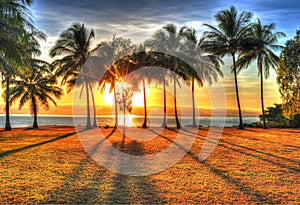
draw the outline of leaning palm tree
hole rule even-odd
[[[62,77],[61,85],[68,84],[69,89],[68,90],[69,93],[74,87],[74,79],[78,79],[77,78],[80,72],[87,59],[103,44],[101,43],[92,48],[92,40],[95,36],[93,29],[89,33],[84,24],[75,23],[70,27],[61,33],[53,48],[52,47],[50,51],[50,55],[52,58],[63,55],[61,59],[56,60],[52,63],[55,70],[55,75]],[[82,80],[85,85],[87,106],[87,116],[86,129],[90,129],[92,128],[90,116],[90,94],[89,83],[90,83],[84,75],[82,75]]]
[[[217,55],[204,53],[204,52],[201,48],[203,39],[197,40],[196,30],[192,28],[188,28],[184,36],[188,39],[187,48],[185,49],[186,53],[193,59],[188,60],[193,64],[193,70],[187,70],[188,74],[191,76],[190,81],[191,81],[192,99],[192,126],[197,127],[195,113],[195,82],[197,82],[198,86],[203,87],[205,80],[210,86],[214,80],[216,82],[219,76],[223,77],[223,74],[219,67],[224,63]]]
[[[19,106],[19,110],[27,103],[29,103],[31,113],[34,116],[33,129],[38,129],[37,115],[39,110],[39,106],[42,106],[49,110],[50,106],[51,101],[56,107],[56,103],[52,96],[59,98],[62,94],[62,89],[54,85],[56,83],[56,79],[47,68],[49,64],[45,62],[40,60],[32,59],[31,62],[32,70],[29,74],[23,75],[21,79],[13,80],[13,86],[10,90],[11,95],[9,100],[10,104],[20,99]]]
[[[237,62],[240,71],[243,68],[247,68],[252,62],[256,60],[257,62],[258,73],[260,77],[260,82],[261,98],[262,118],[263,124],[263,128],[267,128],[266,123],[264,111],[264,105],[263,82],[263,77],[268,78],[270,68],[274,68],[278,67],[279,57],[271,50],[277,50],[283,47],[276,44],[279,37],[285,36],[285,34],[281,32],[277,32],[273,33],[273,29],[275,28],[275,24],[273,23],[269,25],[262,25],[261,21],[258,18],[257,22],[252,24],[252,28],[253,32],[252,31],[253,39],[257,42],[252,44],[249,48],[242,53]]]
[[[252,13],[244,11],[239,14],[233,5],[229,10],[222,10],[217,13],[214,17],[218,24],[218,28],[208,24],[204,24],[209,30],[204,33],[205,37],[201,47],[206,51],[213,54],[223,57],[227,55],[231,56],[233,65],[232,68],[234,75],[235,88],[237,101],[239,117],[239,129],[244,129],[244,126],[242,118],[242,111],[241,111],[239,94],[237,76],[236,58],[236,54],[242,50],[247,44],[247,43],[251,38],[251,29],[248,23],[252,17]]]

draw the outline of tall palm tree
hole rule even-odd
[[[64,56],[60,59],[53,61],[53,66],[55,69],[55,75],[62,77],[61,85],[67,84],[69,88],[66,92],[70,92],[74,87],[74,79],[77,79],[80,71],[88,58],[103,44],[101,43],[92,48],[92,41],[95,37],[94,31],[92,30],[89,32],[84,24],[74,23],[67,29],[61,33],[53,48],[52,47],[50,51],[50,55],[52,58],[63,55]],[[81,75],[83,83],[86,89],[87,115],[86,129],[91,129],[92,127],[90,116],[90,92],[89,85],[91,82],[89,76],[85,75]]]
[[[205,37],[201,47],[208,52],[223,57],[227,55],[231,56],[233,65],[232,68],[234,75],[235,88],[237,101],[239,117],[239,129],[244,129],[244,126],[242,118],[242,113],[240,103],[238,86],[237,75],[236,58],[236,54],[242,50],[247,44],[251,38],[251,29],[248,23],[252,17],[252,13],[244,11],[242,13],[238,13],[238,12],[234,6],[231,6],[229,10],[222,10],[217,13],[214,17],[218,24],[218,28],[208,24],[204,24],[209,30],[204,33]]]
[[[19,1],[13,0],[15,1],[1,1],[0,4],[0,67],[0,71],[5,82],[6,87],[5,102],[6,117],[5,130],[10,131],[11,129],[9,107],[9,90],[10,80],[15,71],[14,71],[17,67],[20,68],[18,71],[22,70],[22,67],[27,64],[26,60],[27,58],[25,54],[26,53],[24,43],[30,44],[30,41],[28,42],[26,37],[28,32],[36,31],[36,28],[32,25],[31,18],[31,14],[26,6],[31,4],[33,2],[30,0],[25,0]]]
[[[267,25],[262,25],[262,24],[259,18],[256,23],[251,24],[252,28],[252,36],[256,43],[255,43],[242,53],[237,62],[239,70],[246,67],[247,68],[252,62],[256,60],[257,62],[258,73],[260,77],[260,81],[261,101],[262,114],[263,128],[267,128],[266,123],[264,111],[264,106],[263,81],[264,77],[268,79],[270,67],[274,69],[278,66],[279,57],[271,50],[277,50],[283,47],[276,44],[279,37],[285,36],[285,34],[281,32],[277,32],[273,33],[275,27],[274,23]]]
[[[46,68],[50,65],[45,62],[40,60],[32,59],[31,61],[32,71],[28,74],[22,76],[22,79],[13,80],[13,86],[10,90],[11,96],[9,100],[10,104],[11,104],[20,98],[19,107],[20,110],[25,104],[29,102],[30,110],[34,117],[33,128],[34,129],[38,128],[37,115],[39,110],[39,106],[42,106],[49,110],[50,106],[51,101],[56,107],[56,103],[52,96],[59,98],[62,94],[62,89],[54,85],[56,82],[56,78]]]
[[[193,65],[193,69],[187,71],[191,77],[192,103],[192,126],[195,127],[197,126],[196,122],[195,111],[195,80],[200,88],[203,86],[205,81],[210,85],[213,81],[217,81],[218,77],[219,76],[223,77],[223,73],[220,69],[220,67],[223,63],[222,59],[217,56],[218,55],[204,53],[201,48],[203,39],[197,40],[196,30],[192,28],[188,28],[186,34],[185,32],[185,37],[190,41],[187,44],[186,53],[193,59],[189,60]]]
[[[151,52],[146,52],[146,48],[144,44],[140,44],[137,48],[135,52],[131,55],[128,56],[128,60],[132,67],[135,67],[131,70],[135,70],[134,71],[127,80],[128,80],[130,84],[132,84],[138,91],[141,82],[142,84],[143,93],[144,109],[144,120],[142,126],[142,128],[147,128],[147,106],[146,85],[146,80],[149,85],[152,82],[153,78],[152,73],[153,75],[153,70],[150,68],[146,68],[153,63],[153,59],[149,57],[152,55],[148,54]]]
[[[166,37],[167,41],[165,43],[167,51],[174,55],[169,58],[168,63],[169,69],[171,69],[177,75],[173,74],[174,98],[174,105],[175,119],[177,128],[181,127],[178,116],[177,105],[177,84],[180,86],[178,77],[177,76],[181,77],[185,75],[185,72],[181,65],[179,65],[180,63],[179,59],[175,56],[182,52],[183,50],[183,46],[182,41],[187,29],[184,25],[178,30],[176,25],[174,24],[168,24],[164,26],[163,25],[163,30],[167,32],[164,34],[168,37]]]
[[[169,85],[168,82],[171,77],[170,73],[168,69],[161,69],[161,71],[152,73],[151,76],[156,79],[157,83],[163,85],[163,111],[164,109],[162,126],[163,128],[167,127],[167,106],[166,101],[167,103],[166,94],[166,87]],[[152,38],[147,40],[144,42],[145,46],[151,50],[158,51],[163,51],[167,48],[165,48],[166,37],[165,32],[161,31],[163,30],[158,30],[152,37]],[[166,63],[166,58],[164,53],[151,53],[154,60],[153,66],[163,67]]]

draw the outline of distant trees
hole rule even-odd
[[[282,128],[291,127],[293,128],[298,127],[299,129],[300,125],[299,123],[300,117],[300,115],[295,115],[294,119],[290,119],[286,118],[283,109],[283,104],[275,104],[275,106],[273,107],[268,107],[265,111],[265,119],[268,124],[268,126],[273,127],[284,127]],[[262,122],[262,115],[259,116]]]

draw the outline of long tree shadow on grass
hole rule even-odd
[[[278,159],[282,160],[296,164],[296,166],[300,166],[300,162],[296,160],[291,159],[276,155],[262,151],[251,148],[233,143],[222,139],[219,139],[220,143],[217,145],[226,148],[239,153],[242,154],[256,158],[261,160],[266,161],[273,164],[278,166],[282,168],[288,169],[294,172],[300,172],[300,169],[296,167],[289,166],[285,164],[283,164],[267,158],[266,157],[274,157],[277,161]],[[205,140],[205,136],[198,133],[194,133],[184,129],[181,129],[184,131],[189,133],[196,134],[203,140]],[[248,151],[254,152],[254,154],[249,153],[242,150],[231,147],[224,145],[225,144],[239,148],[244,149]],[[174,132],[176,133],[180,133],[178,132],[180,131],[169,128],[169,130]],[[196,136],[188,134],[184,133],[181,133],[185,135],[185,136],[194,137]],[[262,154],[266,156],[265,158],[256,154]],[[219,134],[221,133],[213,131],[211,131]],[[226,132],[226,136],[231,134],[228,134]],[[232,133],[231,136],[235,136],[236,135],[232,135]]]
[[[34,144],[29,145],[19,148],[7,151],[0,153],[0,158],[2,158],[6,156],[11,155],[15,153],[23,151],[40,146],[50,143],[73,136],[74,135],[78,133],[76,132],[71,132],[73,133],[68,133],[64,135],[56,137],[52,139],[45,141]]]
[[[248,187],[244,184],[239,181],[239,180],[231,178],[227,173],[213,166],[205,161],[199,161],[198,157],[182,146],[180,144],[176,143],[171,139],[166,136],[162,135],[151,129],[148,129],[149,131],[166,140],[173,143],[175,145],[187,153],[187,155],[191,157],[194,161],[203,165],[208,168],[213,173],[219,176],[228,183],[232,184],[233,185],[239,190],[249,196],[254,201],[252,202],[267,203],[272,203],[270,204],[276,203],[280,203],[280,201],[275,201],[271,199],[272,195],[272,193],[264,192],[253,189],[255,188]]]
[[[88,204],[94,204],[98,203],[105,204],[122,204],[126,203],[128,204],[132,203],[151,204],[165,203],[163,199],[157,194],[157,190],[148,177],[138,177],[121,175],[108,170],[97,163],[88,155],[71,171],[71,173],[65,177],[63,184],[59,185],[55,190],[52,190],[47,193],[48,197],[44,202],[49,203]],[[143,155],[144,151],[142,145],[135,141],[131,141],[126,144],[122,144],[122,142],[114,142],[112,146],[125,152],[128,154],[139,155]],[[98,147],[106,140],[114,134],[115,128],[103,139],[97,143],[93,149],[92,153],[96,152]],[[115,162],[124,165],[129,164],[129,162],[121,161],[123,162]],[[61,193],[59,197],[57,193]]]
[[[264,139],[260,139],[255,137],[252,137],[248,135],[240,136],[236,134],[237,135],[230,133],[226,133],[226,135],[227,135],[240,138],[243,139],[249,139],[255,141],[261,141],[273,144],[281,145],[286,147],[290,147],[299,149],[300,147],[300,146],[293,145],[281,143],[282,142],[276,142]],[[242,130],[245,132],[253,132],[262,133],[260,132],[248,129]],[[278,134],[272,133],[267,133],[269,134],[278,136]],[[215,132],[218,133],[220,132]],[[300,135],[300,132],[299,133]]]
[[[55,190],[50,190],[47,194],[48,196],[44,203],[52,203],[75,204],[89,204],[102,203],[106,200],[106,195],[105,195],[109,188],[110,180],[112,173],[105,168],[98,164],[86,153],[86,158],[80,161],[76,167],[69,174],[65,176],[63,183],[58,186]],[[103,142],[111,137],[114,133],[116,129],[114,128],[107,136],[96,144],[93,148],[91,154],[97,151],[97,149]],[[62,193],[59,195],[56,193]]]
[[[106,169],[102,167],[98,164],[89,156],[85,157],[69,174],[65,174],[64,182],[55,188],[47,192],[47,197],[43,203],[68,204],[91,204],[100,203],[105,200],[105,193],[107,188],[109,184],[110,173]]]
[[[148,176],[129,176],[116,173],[113,178],[113,185],[112,183],[113,188],[108,196],[106,203],[113,204],[162,204],[166,203],[165,199],[160,196],[157,187],[153,184]],[[145,152],[143,148],[142,144],[141,144],[134,140],[126,144],[119,142],[114,143],[113,147],[114,146],[119,149],[128,154],[133,155],[144,155]],[[119,169],[121,169],[125,166],[131,166],[131,161],[119,161]],[[135,172],[139,172],[136,169]]]
[[[300,149],[300,146],[293,145],[281,143],[280,142],[276,142],[268,140],[256,138],[254,137],[250,137],[249,135],[243,136],[236,135],[231,133],[226,133],[226,135],[227,135],[240,138],[243,139],[249,139],[255,141],[261,141],[273,144],[279,144],[283,146],[294,148]],[[246,129],[242,131],[245,132],[255,132],[259,133],[261,132],[254,130],[250,129]],[[184,128],[181,128],[181,130],[182,130],[189,133],[193,134],[197,134],[198,133],[192,132]],[[175,129],[169,127],[165,129],[167,129],[171,131],[179,133],[179,131]],[[213,131],[214,132],[219,134],[223,134],[221,132]],[[291,132],[294,133],[299,133],[300,135],[300,129],[299,132]],[[267,133],[269,134],[276,135],[273,133]],[[196,130],[201,130],[200,128]]]

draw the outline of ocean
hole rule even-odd
[[[86,118],[81,116],[73,118],[73,115],[59,115],[55,116],[51,115],[46,116],[41,114],[38,118],[38,125],[59,125],[70,126],[85,125],[86,121]],[[234,116],[227,116],[225,118],[218,116],[210,117],[212,116],[200,116],[196,121],[198,125],[207,126],[218,126],[223,125],[222,121],[226,120],[225,121],[224,127],[230,127],[238,125],[239,118]],[[32,126],[33,122],[33,117],[29,115],[11,115],[10,118],[11,124],[13,128],[20,127],[25,127]],[[143,122],[143,116],[138,116],[132,115],[126,118],[126,125],[135,127],[142,126]],[[106,126],[104,125],[113,126],[114,124],[114,116],[107,115],[105,116],[97,116],[97,122],[99,126]],[[162,116],[150,116],[148,120],[148,126],[157,127],[161,126],[162,122]],[[259,121],[259,118],[255,116],[243,116],[243,122],[248,124]],[[181,116],[180,120],[182,125],[192,125],[192,120],[191,116]],[[174,116],[167,116],[167,126],[175,126],[176,124]],[[0,117],[0,126],[2,129],[5,125],[5,115],[1,114]],[[119,118],[119,125],[123,125],[123,117],[122,114]],[[92,123],[94,118],[91,118]]]

